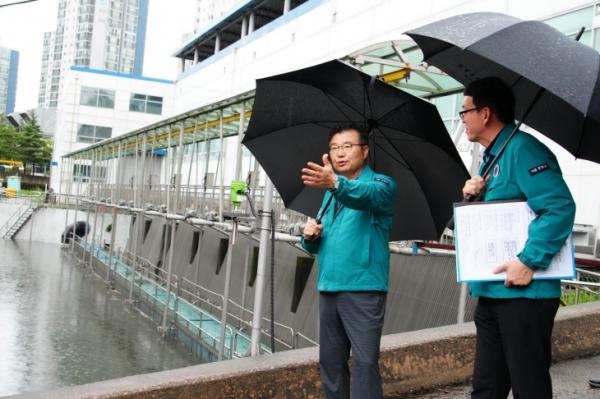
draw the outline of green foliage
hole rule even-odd
[[[578,293],[578,298],[574,289],[562,294],[562,303],[566,306],[585,303],[590,302],[597,301],[600,299],[598,293],[592,293],[582,289]]]
[[[20,160],[18,153],[18,134],[16,130],[9,124],[5,123],[4,119],[2,115],[0,115],[0,159],[15,160]]]
[[[0,116],[0,159],[20,161],[26,166],[38,165],[43,167],[49,166],[52,156],[52,141],[42,136],[40,127],[35,116],[18,129],[5,122],[4,118]]]

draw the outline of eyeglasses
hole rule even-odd
[[[472,111],[478,111],[482,108],[480,107],[474,107],[472,108],[460,111],[458,114],[461,120],[464,120],[464,115]]]
[[[347,153],[351,151],[354,145],[355,146],[366,146],[367,144],[344,143],[343,143],[342,145],[333,145],[329,146],[329,152],[333,153],[342,150],[343,153]]]

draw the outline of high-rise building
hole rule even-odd
[[[195,28],[194,33],[198,32],[225,15],[233,7],[244,0],[197,0],[197,11],[195,21]]]
[[[19,52],[11,49],[0,47],[0,113],[5,115],[14,112],[17,80],[19,57]]]
[[[56,31],[45,33],[44,40],[40,85],[38,102],[41,107],[55,108],[62,91],[61,79],[71,66],[79,66],[130,74],[142,75],[148,8],[148,0],[59,0]]]

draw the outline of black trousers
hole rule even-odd
[[[349,399],[351,392],[352,399],[375,399],[382,398],[383,394],[378,362],[380,350],[380,342],[385,310],[386,292],[368,291],[366,292],[321,292],[319,296],[320,320],[320,343],[319,347],[321,380],[326,398],[331,399]],[[352,351],[352,379],[351,383],[348,363],[351,349]]]
[[[545,299],[531,299],[527,298],[503,299],[480,298],[475,313],[475,322],[477,333],[472,398],[481,399],[506,399],[511,388],[515,399],[538,399],[552,398],[552,385],[549,371],[551,363],[551,337],[554,320],[559,304],[559,298]]]

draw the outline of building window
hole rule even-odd
[[[593,7],[586,7],[581,9],[555,16],[544,20],[545,23],[553,27],[567,35],[577,33],[582,26],[586,28],[586,30],[592,27],[594,12]]]
[[[115,91],[97,88],[82,86],[81,91],[80,104],[89,106],[114,109]]]
[[[593,22],[595,10],[593,6],[589,6],[550,18],[542,21],[555,28],[569,37],[574,38],[581,27],[586,28],[579,42],[592,47],[598,48],[598,43],[594,41],[593,32],[597,32],[598,28],[593,28]]]
[[[96,126],[92,125],[80,124],[77,133],[77,142],[84,143],[95,143],[111,137],[112,133],[112,128],[110,127]]]
[[[89,182],[93,172],[92,165],[75,163],[73,166],[73,182]],[[95,176],[93,176],[95,181],[103,181],[106,177],[106,167],[102,166],[96,166],[95,171]]]
[[[162,104],[163,98],[161,97],[140,94],[132,93],[130,99],[130,104],[129,109],[130,111],[147,113],[160,115],[162,112]]]
[[[462,109],[462,105],[464,98],[464,94],[460,93],[458,94],[454,94],[433,98],[432,102],[437,108],[447,130],[450,134],[454,133],[458,126],[462,124],[458,116],[458,112]]]

